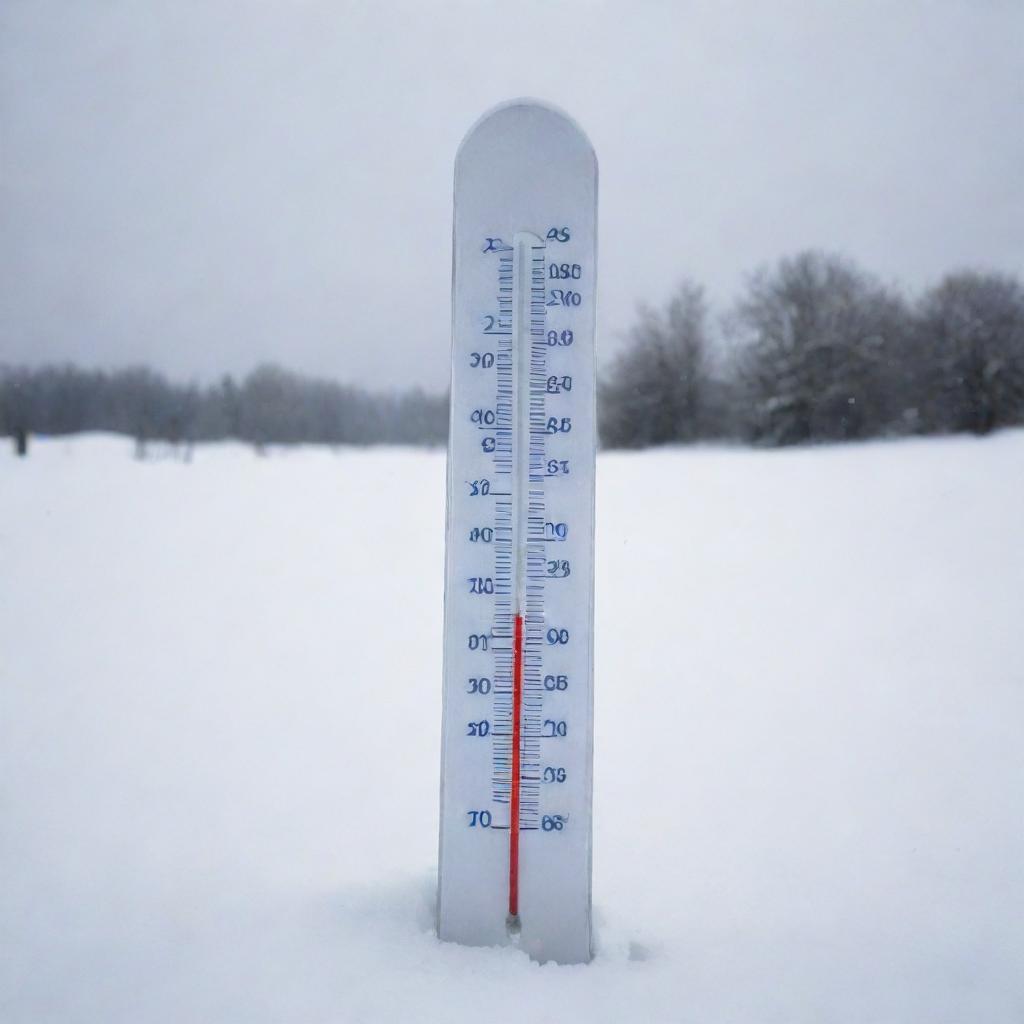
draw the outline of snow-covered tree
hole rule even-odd
[[[999,426],[1024,422],[1024,288],[1018,280],[1001,274],[966,271],[949,275],[924,295],[919,305],[918,378],[926,430],[971,431],[982,435]]]
[[[780,261],[775,268],[754,274],[731,319],[739,345],[735,365],[744,406],[741,412],[751,438],[767,443],[784,444],[813,440],[848,439],[874,435],[886,429],[894,416],[896,378],[911,324],[903,300],[843,258],[810,250]]]
[[[711,412],[706,302],[701,288],[689,281],[680,285],[663,311],[641,306],[638,324],[630,332],[628,347],[619,354],[602,378],[599,391],[600,430],[603,442],[609,447],[641,447],[663,443],[692,441],[704,435],[706,423]]]

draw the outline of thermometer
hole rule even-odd
[[[458,152],[455,168],[451,412],[448,460],[438,929],[441,939],[473,945],[518,945],[539,961],[586,962],[591,954],[592,699],[595,416],[596,159],[586,136],[569,117],[541,103],[517,101],[494,108],[471,129]]]

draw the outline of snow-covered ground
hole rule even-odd
[[[589,967],[538,966],[514,950],[467,949],[439,943],[431,931],[437,818],[444,473],[443,453],[306,450],[260,458],[241,446],[201,448],[192,463],[132,460],[130,441],[103,437],[36,442],[27,461],[0,451],[0,1019],[4,1024],[420,1021],[783,1022],[1018,1024],[1024,1017],[1024,431],[989,438],[918,441],[781,452],[685,449],[599,459],[595,879],[599,953]]]

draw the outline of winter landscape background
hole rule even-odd
[[[0,1016],[1,1024],[238,1024],[370,1021],[649,1021],[655,1024],[1018,1024],[1024,1017],[1024,543],[1024,132],[1024,6],[1001,0],[703,2],[380,0],[6,0],[0,9]],[[594,880],[597,952],[586,967],[539,966],[512,949],[458,949],[434,935],[453,158],[466,129],[494,103],[534,95],[568,110],[592,138],[600,166],[598,326],[599,394]]]

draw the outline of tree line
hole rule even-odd
[[[660,444],[726,439],[771,446],[889,436],[960,432],[987,433],[998,427],[1024,423],[1024,287],[1011,275],[968,271],[951,274],[913,299],[838,256],[808,250],[753,275],[733,307],[713,325],[702,288],[684,281],[663,309],[642,308],[625,347],[601,377],[598,404],[602,441],[608,447],[637,448]]]
[[[838,256],[808,250],[754,274],[726,315],[713,320],[702,287],[685,280],[662,309],[642,308],[625,346],[600,377],[598,396],[600,435],[604,446],[632,448],[707,440],[731,440],[770,446],[900,435],[987,431],[1024,422],[1024,288],[1014,276],[972,271],[953,273],[912,299]],[[134,436],[141,454],[149,440],[179,444],[232,438],[255,444],[442,444],[448,434],[448,397],[421,392],[376,393],[263,365],[238,382],[229,376],[210,386],[174,384],[146,367],[107,372],[66,367],[0,367],[0,430],[24,446],[27,435],[111,431]]]
[[[108,431],[134,436],[141,455],[148,441],[165,441],[177,445],[236,438],[256,445],[309,443],[338,444],[444,444],[448,425],[448,398],[413,390],[402,393],[378,393],[300,375],[269,365],[260,367],[238,382],[228,375],[214,385],[176,384],[146,367],[110,372],[85,370],[71,366],[31,368],[0,366],[0,429],[24,443],[25,434],[70,434],[85,431]]]

